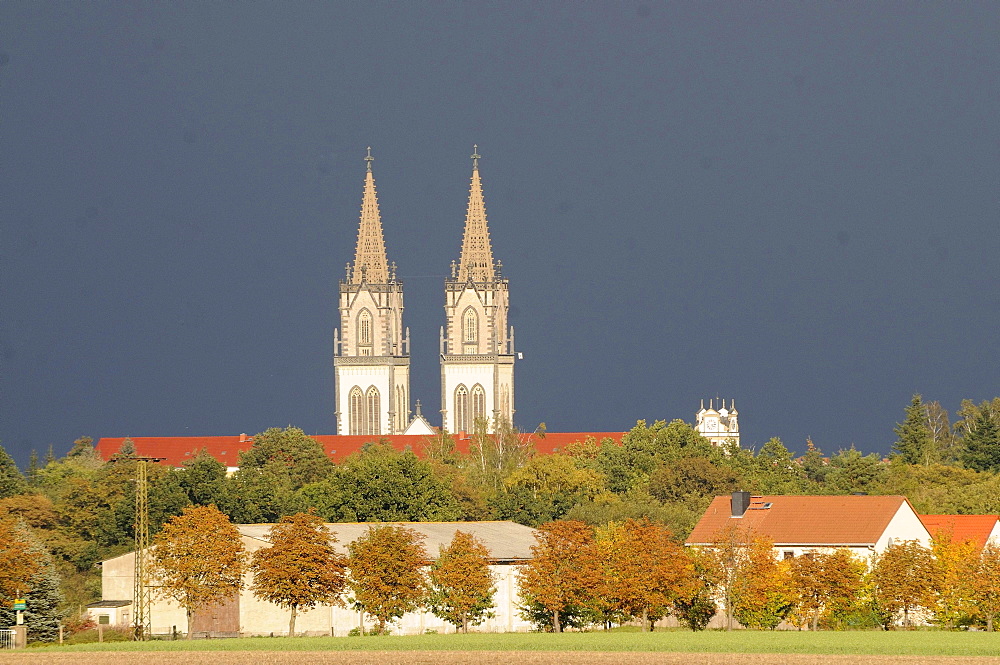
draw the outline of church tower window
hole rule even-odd
[[[349,420],[349,433],[352,435],[360,435],[366,433],[364,396],[360,388],[356,386],[351,389],[349,400],[350,407]]]
[[[472,420],[474,424],[476,419],[486,419],[486,399],[485,392],[482,386],[478,384],[472,389],[471,395],[472,407]]]
[[[366,420],[367,430],[363,434],[372,435],[380,435],[380,398],[379,391],[373,386],[367,391],[366,402],[367,409]]]
[[[461,432],[466,432],[470,430],[469,413],[469,392],[463,383],[456,388],[455,395],[455,415],[456,431]]]
[[[367,309],[363,309],[358,316],[357,340],[359,351],[358,355],[367,356],[373,355],[372,350],[373,339],[372,330],[372,315]]]
[[[479,317],[475,310],[471,306],[464,311],[462,322],[463,328],[462,336],[463,340],[463,349],[464,353],[475,353],[478,349],[478,339]]]

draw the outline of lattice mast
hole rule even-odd
[[[149,593],[149,567],[148,563],[149,535],[148,484],[146,459],[138,459],[136,465],[136,497],[134,535],[135,539],[135,562],[134,581],[133,640],[148,640],[151,633],[151,615],[150,611],[151,601]]]

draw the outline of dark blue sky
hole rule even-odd
[[[460,247],[473,143],[478,143],[494,251],[511,283],[512,320],[524,359],[516,369],[516,424],[559,431],[626,430],[638,419],[692,419],[701,397],[736,397],[747,445],[778,436],[799,451],[808,435],[827,452],[851,445],[886,453],[909,396],[918,391],[954,410],[964,396],[980,401],[997,395],[1000,300],[1000,6],[995,3],[86,3],[4,2],[0,15],[0,441],[23,464],[30,449],[65,451],[75,437],[249,433],[293,423],[311,433],[334,433],[331,343],[338,280],[353,254],[367,145],[372,145],[388,252],[406,283],[406,322],[412,332],[412,392],[431,414],[439,407],[438,330],[443,320],[443,280]]]

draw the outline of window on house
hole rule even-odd
[[[110,616],[107,614],[98,614],[98,623],[104,625],[110,625]]]
[[[795,554],[794,551],[788,550],[787,550],[783,552],[783,559],[790,559],[794,558]]]

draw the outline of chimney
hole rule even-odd
[[[750,492],[742,491],[732,492],[731,503],[731,509],[732,517],[742,517],[749,507],[751,495]]]
[[[244,433],[241,433],[239,440],[242,443],[246,441],[247,437],[248,436]]]

